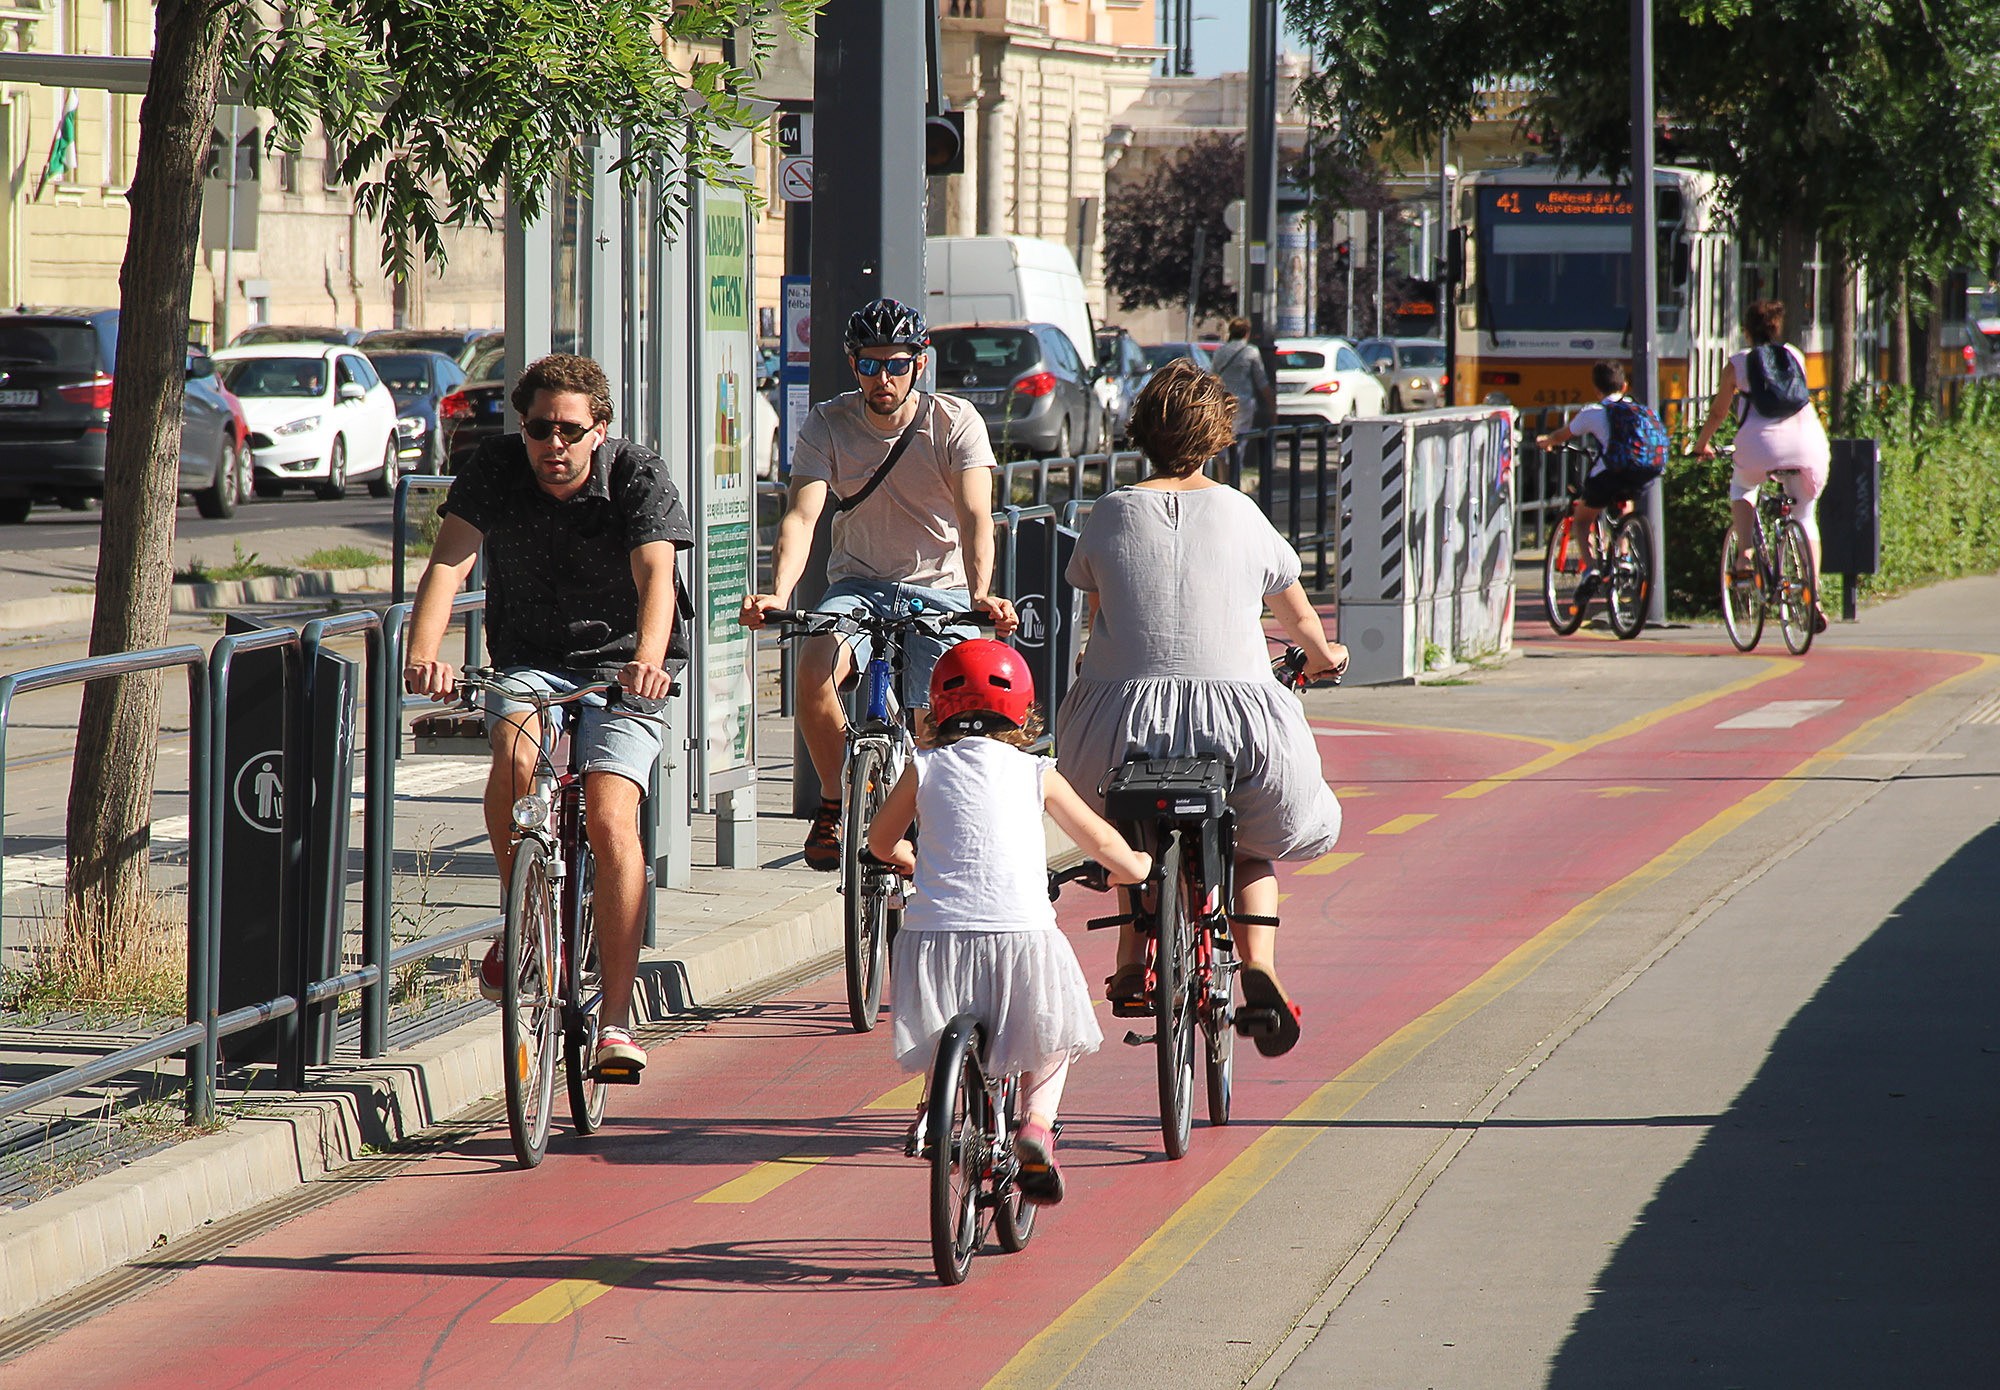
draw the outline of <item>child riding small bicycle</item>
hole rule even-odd
[[[1668,440],[1663,426],[1651,408],[1626,396],[1627,373],[1620,363],[1602,360],[1592,367],[1592,380],[1601,397],[1598,403],[1582,408],[1569,423],[1536,440],[1543,449],[1558,448],[1580,437],[1592,438],[1599,445],[1595,460],[1588,467],[1572,511],[1575,517],[1574,535],[1589,539],[1600,511],[1616,507],[1621,515],[1636,501],[1646,487],[1664,473]],[[1592,555],[1590,561],[1601,561],[1603,557]]]
[[[1085,806],[1051,760],[1024,752],[1038,730],[1032,678],[1020,654],[997,640],[973,639],[950,648],[936,664],[930,688],[934,735],[892,789],[868,832],[870,853],[915,876],[892,971],[893,1043],[905,1071],[926,1071],[947,1023],[961,1012],[976,1016],[987,1039],[986,1069],[991,1074],[1025,1077],[1027,1120],[1015,1137],[1021,1198],[1045,1206],[1062,1201],[1064,1184],[1054,1154],[1057,1112],[1070,1063],[1103,1042],[1088,988],[1073,951],[1056,924],[1047,888],[1043,811],[1119,884],[1142,883],[1152,871],[1151,857],[1130,847],[1116,829]],[[923,824],[918,845],[904,837],[914,818]]]

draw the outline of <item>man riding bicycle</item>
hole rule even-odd
[[[1588,541],[1600,512],[1615,506],[1622,516],[1664,468],[1665,433],[1650,408],[1626,396],[1627,376],[1622,364],[1603,360],[1592,367],[1592,380],[1602,399],[1581,409],[1568,424],[1536,439],[1542,449],[1559,448],[1579,436],[1593,439],[1599,445],[1588,465],[1580,495],[1574,505],[1574,533]],[[1595,563],[1603,556],[1586,556]]]
[[[445,700],[456,688],[456,671],[437,655],[458,593],[483,546],[487,556],[486,642],[492,659],[513,685],[559,693],[615,678],[626,691],[648,700],[664,699],[690,651],[685,621],[693,610],[677,574],[676,551],[694,545],[689,520],[663,462],[649,450],[607,436],[613,413],[607,376],[593,360],[558,353],[531,364],[510,393],[523,429],[484,444],[454,480],[442,507],[443,521],[418,590],[411,623],[405,682],[410,691]],[[602,1025],[593,1064],[638,1071],[647,1058],[630,1034],[630,1008],[640,945],[646,868],[637,811],[662,749],[659,724],[609,707],[593,695],[579,709],[574,736],[581,741],[587,836],[596,862],[593,907],[603,984]],[[487,725],[494,754],[484,797],[485,819],[504,889],[513,860],[512,803],[532,786],[541,743],[533,704],[488,697]],[[481,967],[482,993],[497,1000],[504,970],[497,941]]]
[[[821,514],[833,498],[829,586],[816,611],[839,614],[866,608],[882,614],[916,597],[933,610],[985,612],[1003,637],[1017,626],[1012,603],[990,594],[995,550],[991,517],[994,458],[983,421],[973,406],[958,397],[915,390],[930,337],[922,314],[896,301],[880,298],[850,315],[843,338],[858,388],[815,406],[802,425],[794,452],[788,508],[780,524],[772,558],[772,592],[745,598],[738,619],[745,628],[762,628],[769,610],[785,608],[805,568]],[[838,692],[869,657],[865,642],[850,645],[825,635],[803,644],[797,667],[796,710],[802,734],[823,792],[802,852],[808,867],[829,872],[840,867],[840,797],[846,722]],[[906,681],[912,707],[926,704],[931,670],[943,648],[933,639],[917,635],[909,642]]]

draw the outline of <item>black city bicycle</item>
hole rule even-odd
[[[1004,1251],[1015,1254],[1026,1246],[1033,1233],[1037,1208],[1023,1200],[1016,1183],[1021,1166],[1013,1139],[1023,1123],[1024,1085],[1019,1075],[992,1076],[981,1061],[987,1041],[982,1027],[971,1013],[954,1015],[939,1038],[916,1152],[929,1168],[929,1221],[934,1267],[941,1282],[955,1286],[966,1278],[972,1258],[993,1228]]]
[[[847,725],[843,798],[841,881],[845,917],[844,947],[847,996],[852,1026],[863,1033],[876,1027],[888,967],[889,942],[901,921],[901,881],[894,868],[866,853],[866,831],[914,752],[914,710],[905,710],[901,697],[907,640],[916,633],[950,641],[950,627],[991,627],[987,615],[938,609],[912,597],[903,611],[884,616],[868,609],[836,614],[773,609],[764,620],[785,627],[784,640],[843,634],[871,638],[871,658],[861,673]]]
[[[1580,489],[1572,484],[1567,489],[1570,505],[1550,537],[1544,564],[1543,593],[1548,620],[1557,635],[1571,635],[1583,624],[1591,598],[1602,595],[1607,604],[1610,627],[1621,640],[1630,640],[1642,630],[1650,598],[1652,545],[1649,523],[1635,502],[1624,516],[1614,516],[1612,507],[1600,511],[1589,535],[1581,534],[1575,524]]]
[[[604,1121],[607,1084],[636,1084],[638,1072],[623,1068],[593,1068],[603,996],[593,915],[594,860],[585,830],[584,784],[577,739],[555,733],[557,710],[595,695],[638,717],[657,720],[662,703],[636,697],[615,682],[588,684],[558,695],[513,682],[491,669],[475,669],[459,675],[460,705],[470,710],[482,690],[535,708],[539,735],[533,787],[514,802],[511,815],[516,837],[504,917],[502,998],[503,1078],[510,1135],[517,1158],[524,1167],[536,1167],[544,1156],[552,1122],[553,1092],[559,1048],[573,1124],[580,1135],[593,1134]],[[567,762],[558,770],[564,740],[568,743]]]
[[[1760,490],[1755,509],[1755,530],[1751,540],[1751,567],[1738,569],[1743,540],[1733,520],[1725,532],[1720,567],[1720,583],[1725,627],[1736,650],[1747,652],[1757,647],[1769,612],[1775,610],[1787,649],[1792,655],[1806,655],[1817,629],[1819,611],[1812,554],[1803,525],[1793,516],[1793,500],[1782,484],[1802,470],[1774,469],[1766,476],[1772,487]]]

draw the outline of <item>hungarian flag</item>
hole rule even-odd
[[[76,89],[65,89],[65,98],[48,160],[37,187],[37,198],[51,178],[73,177],[79,166],[76,144],[77,140],[78,95]]]

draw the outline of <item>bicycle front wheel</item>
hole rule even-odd
[[[940,1037],[927,1104],[927,1128],[930,1164],[930,1230],[935,1272],[946,1286],[962,1283],[982,1239],[985,1208],[978,1200],[989,1162],[984,1079],[979,1060],[979,1028],[971,1014],[954,1016]]]
[[[888,792],[891,772],[881,746],[863,743],[854,747],[850,758],[843,840],[844,945],[847,995],[851,1022],[856,1031],[870,1032],[877,1024],[887,969],[888,907],[889,886],[882,872],[869,869],[863,862],[867,831]]]
[[[558,925],[546,851],[539,841],[525,838],[515,849],[504,928],[504,974],[502,998],[503,1074],[510,1134],[518,1161],[525,1167],[538,1166],[544,1155],[550,1128],[561,1011],[558,995]]]
[[[571,955],[574,983],[570,995],[569,1021],[565,1031],[564,1066],[571,1116],[579,1135],[593,1134],[603,1125],[608,1087],[594,1076],[594,1062],[602,1003],[602,983],[593,919],[594,860],[587,850],[580,856],[581,870],[575,880],[579,886],[578,929]]]
[[[1193,1056],[1197,1005],[1192,984],[1192,928],[1188,918],[1186,886],[1182,881],[1183,844],[1179,832],[1169,832],[1161,860],[1155,933],[1155,1043],[1162,1132],[1165,1152],[1171,1160],[1186,1156],[1192,1124]]]
[[[1788,519],[1781,524],[1777,539],[1777,595],[1778,617],[1788,652],[1803,656],[1811,646],[1817,609],[1816,578],[1806,535],[1799,521]]]
[[[1650,601],[1652,548],[1649,526],[1644,517],[1635,513],[1620,520],[1612,530],[1606,561],[1610,620],[1613,631],[1622,640],[1630,640],[1642,630]]]
[[[1742,543],[1737,527],[1732,523],[1725,531],[1720,567],[1720,587],[1723,619],[1731,642],[1738,651],[1747,652],[1754,649],[1760,639],[1765,619],[1765,597],[1762,579],[1764,560],[1761,543],[1753,547],[1752,566],[1748,574],[1738,575],[1736,568]]]
[[[1556,635],[1571,635],[1581,625],[1584,609],[1580,588],[1585,562],[1583,538],[1576,534],[1573,515],[1566,513],[1552,534],[1544,563],[1543,594],[1548,620]]]

